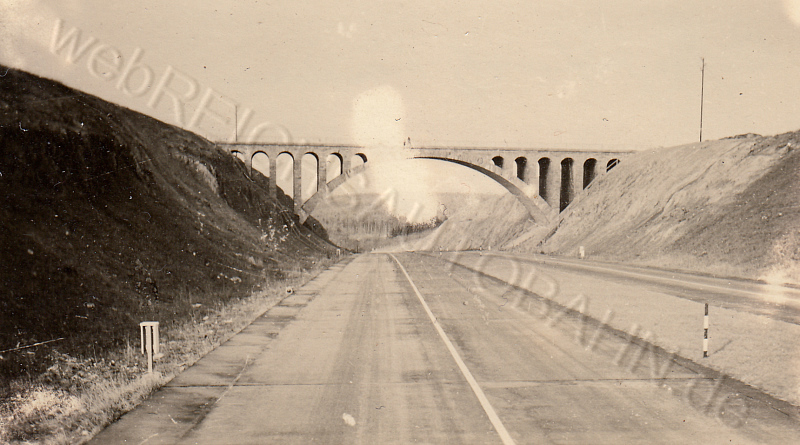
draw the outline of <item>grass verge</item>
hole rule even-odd
[[[154,374],[146,374],[146,360],[140,354],[138,345],[127,344],[118,350],[103,351],[97,357],[77,358],[54,350],[50,353],[53,365],[35,379],[25,378],[10,382],[9,389],[0,401],[0,443],[19,444],[35,443],[54,444],[83,443],[103,428],[137,405],[150,394],[219,345],[223,343],[285,297],[287,287],[300,287],[336,261],[323,259],[310,270],[295,269],[287,272],[287,278],[264,285],[262,290],[240,299],[235,298],[207,309],[198,304],[191,318],[179,324],[162,323],[161,342],[163,357],[157,362]]]

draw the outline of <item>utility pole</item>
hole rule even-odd
[[[238,104],[236,104],[234,105],[235,109],[235,143],[238,143]]]
[[[701,76],[701,96],[700,119],[700,142],[702,142],[703,124],[703,116],[704,94],[704,71],[705,65],[704,58],[701,58],[702,63]]]

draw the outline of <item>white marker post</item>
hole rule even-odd
[[[584,259],[585,257],[585,250],[584,246],[579,246],[579,257],[580,259]]]
[[[709,318],[709,308],[708,303],[705,303],[704,327],[703,351],[703,358],[709,357],[708,352],[708,340]]]
[[[148,359],[148,373],[153,373],[153,363],[154,355],[159,355],[159,322],[156,321],[140,322],[141,344],[141,348],[142,354],[146,354]]]

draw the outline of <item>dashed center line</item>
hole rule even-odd
[[[504,445],[515,445],[515,442],[508,432],[494,409],[486,397],[483,391],[465,364],[452,343],[449,339],[408,273],[404,267],[392,253],[387,253],[397,264],[405,276],[425,310],[429,318],[442,339],[454,360],[476,396]]]

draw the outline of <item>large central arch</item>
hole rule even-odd
[[[526,209],[537,224],[544,225],[550,225],[553,210],[543,199],[531,191],[529,186],[517,178],[506,178],[496,172],[463,160],[432,156],[415,156],[411,159],[427,159],[438,160],[457,164],[479,172],[494,180],[515,196]],[[302,206],[303,213],[310,214],[319,203],[331,192],[352,177],[364,171],[370,164],[362,164],[340,175],[327,184],[326,190],[321,190],[309,198]]]

